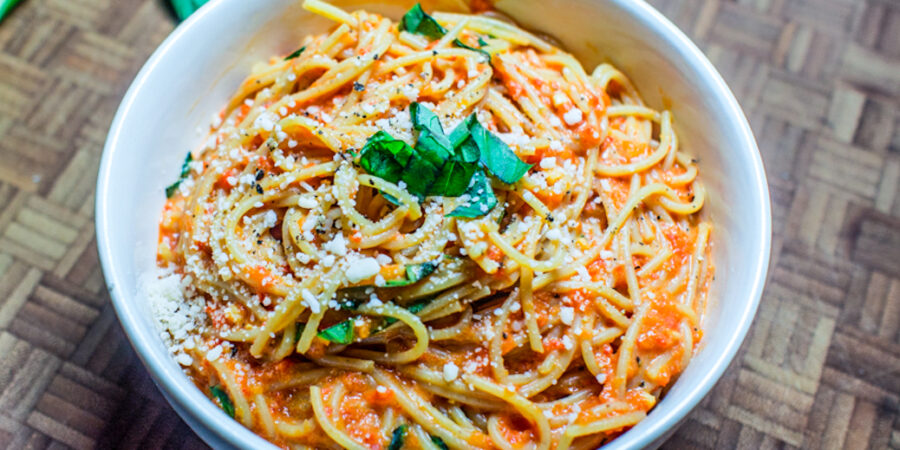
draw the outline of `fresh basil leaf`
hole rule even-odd
[[[402,141],[394,139],[387,132],[379,131],[369,138],[360,152],[359,163],[366,172],[388,181],[396,183],[402,175],[404,167],[413,153],[413,149],[409,145]]]
[[[349,320],[346,320],[321,331],[317,334],[320,338],[339,344],[349,344],[353,342],[354,338],[354,332],[353,321]]]
[[[210,391],[213,396],[218,402],[220,406],[224,411],[228,415],[233,418],[235,417],[235,411],[234,406],[230,398],[223,388],[217,385],[213,385],[215,386],[210,387]]]
[[[479,36],[477,41],[480,47],[484,47],[488,45],[488,44],[483,38]]]
[[[307,46],[304,46],[296,50],[284,58],[285,62],[286,61],[299,57],[305,50]]]
[[[474,51],[479,53],[486,57],[488,63],[491,61],[491,54],[488,52],[480,48],[475,48],[467,45],[457,38],[458,39],[454,39],[453,44],[458,47]]]
[[[433,444],[442,450],[449,450],[449,448],[445,442],[441,438],[437,436],[431,435],[430,437]]]
[[[524,162],[498,137],[491,133],[476,120],[470,127],[470,135],[480,151],[479,160],[492,174],[505,183],[510,184],[515,183],[533,166]]]
[[[423,11],[420,4],[416,3],[402,18],[400,26],[400,30],[418,34],[424,35],[432,39],[440,39],[447,31],[434,19]]]
[[[469,163],[475,162],[479,160],[480,151],[475,143],[471,138],[470,129],[473,123],[478,122],[474,112],[456,126],[449,136],[450,143],[455,152],[457,157],[464,162]]]
[[[406,274],[408,279],[414,281],[412,282],[418,281],[434,272],[439,264],[432,262],[420,263],[422,264],[408,265],[406,267]]]
[[[428,109],[417,102],[410,103],[409,109],[411,120],[414,128],[419,131],[426,131],[437,136],[444,137],[444,131],[438,116],[433,112]],[[445,146],[449,147],[449,140]]]
[[[356,310],[362,302],[362,299],[352,298],[345,298],[345,299],[338,301],[339,308],[343,310]]]
[[[178,180],[165,188],[166,197],[171,198],[174,194],[184,179],[189,175],[190,171],[190,164],[192,161],[192,155],[189,151],[182,165],[180,174]]]
[[[426,131],[422,131],[419,135],[415,148],[418,155],[437,169],[441,169],[452,155],[449,145],[444,145],[441,141],[447,141],[445,136],[438,137]]]
[[[413,126],[419,133],[415,148],[419,153],[433,165],[441,168],[451,155],[452,149],[449,139],[445,135],[438,116],[417,102],[410,103],[409,110]]]
[[[405,270],[406,278],[401,280],[390,280],[385,283],[385,287],[396,287],[409,285],[419,281],[434,272],[438,265],[437,263],[431,262],[427,262],[419,264],[406,265]]]
[[[477,167],[476,164],[453,160],[450,160],[444,167],[432,186],[430,190],[431,195],[440,195],[450,197],[456,197],[462,195],[466,190]]]
[[[170,0],[170,3],[180,21],[184,20],[209,0]]]
[[[465,141],[469,139],[470,133],[469,129],[474,121],[478,121],[474,113],[472,113],[456,126],[451,132],[449,136],[450,143],[453,148],[456,149],[462,145]]]
[[[411,158],[402,175],[402,180],[406,183],[408,192],[422,199],[429,193],[430,187],[439,174],[440,169],[419,154],[418,152],[415,157]]]
[[[429,189],[437,177],[444,160],[440,149],[428,148],[420,148],[414,149],[404,142],[393,138],[387,132],[379,131],[369,139],[361,151],[359,162],[366,172],[391,182],[405,181],[407,191],[422,199],[429,193]],[[435,161],[437,165],[430,161]]]
[[[393,430],[391,440],[388,447],[388,450],[400,450],[403,446],[404,441],[407,430],[407,426],[408,425],[404,424],[397,427]]]
[[[413,314],[417,314],[421,311],[430,303],[431,299],[427,299],[410,305],[405,308]],[[380,331],[398,321],[398,319],[391,317],[385,317],[382,323],[382,326],[378,328],[375,332]]]
[[[428,305],[429,301],[423,301],[411,305],[407,308],[410,312],[414,314],[418,314],[420,312]]]
[[[478,169],[472,177],[471,183],[463,196],[468,196],[467,201],[450,212],[447,216],[452,217],[474,218],[483,216],[492,210],[497,204],[497,200],[490,183],[483,170]]]

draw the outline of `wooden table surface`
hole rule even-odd
[[[818,448],[900,448],[900,3],[896,0],[650,0],[698,43],[729,83],[749,117],[768,170],[774,218],[774,247],[768,284],[756,320],[741,351],[720,383],[673,437],[666,447],[732,448],[793,447]],[[108,127],[126,87],[150,53],[175,25],[162,0],[28,0],[0,25],[0,448],[205,447],[163,400],[125,338],[111,308],[98,261],[92,216],[96,173]]]

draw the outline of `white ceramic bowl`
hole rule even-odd
[[[323,32],[332,24],[301,9],[299,0],[213,0],[184,22],[158,48],[135,79],[120,106],[108,136],[99,173],[96,202],[96,226],[101,261],[115,308],[128,337],[158,386],[175,409],[202,438],[215,447],[264,448],[270,444],[226,416],[196,388],[167,353],[155,327],[148,303],[137,290],[139,274],[154,265],[157,222],[164,200],[163,187],[176,178],[184,153],[199,146],[205,137],[196,130],[205,128],[248,72],[253,62],[293,50],[305,34]],[[699,158],[700,175],[710,190],[706,210],[714,224],[713,244],[716,269],[701,349],[671,390],[645,420],[607,445],[610,449],[658,446],[714,385],[737,351],[755,314],[765,278],[770,249],[770,206],[764,170],[751,130],[734,97],[712,65],[680,31],[654,9],[640,0],[501,0],[495,5],[529,29],[553,35],[590,70],[599,62],[610,61],[630,77],[651,106],[670,105],[683,148]],[[357,1],[334,2],[351,8],[362,7],[398,18],[412,3],[391,4]],[[447,9],[457,1],[423,1],[426,10]]]

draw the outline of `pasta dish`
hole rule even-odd
[[[709,224],[700,214],[705,195],[695,161],[680,149],[671,113],[647,107],[627,77],[608,63],[586,72],[579,61],[546,39],[516,27],[493,13],[463,14],[424,11],[418,4],[396,22],[366,11],[348,12],[318,0],[307,0],[302,7],[336,22],[330,33],[307,36],[296,51],[259,63],[213,121],[204,148],[189,153],[161,213],[156,270],[145,284],[162,336],[178,364],[215,404],[252,431],[283,448],[399,449],[404,448],[597,448],[641,421],[688,364],[702,337],[700,326],[712,273]]]

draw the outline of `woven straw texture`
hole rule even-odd
[[[666,445],[672,448],[900,448],[900,3],[896,0],[650,0],[699,44],[729,83],[749,117],[767,167],[772,196],[775,234],[769,281],[756,320],[741,351],[717,387]],[[175,25],[162,0],[28,0],[0,25],[0,448],[201,448],[205,445],[175,414],[160,395],[125,338],[111,308],[98,261],[92,216],[95,178],[107,130],[124,91],[150,53]]]

